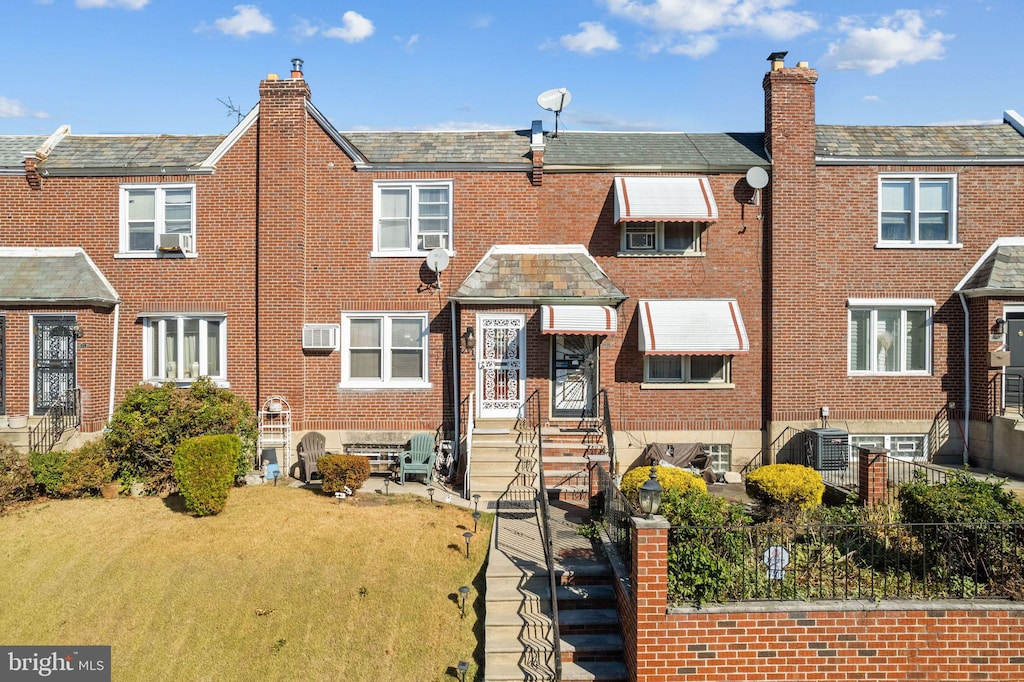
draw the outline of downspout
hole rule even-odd
[[[450,299],[451,313],[451,335],[453,403],[454,425],[454,436],[452,444],[453,458],[453,465],[457,468],[461,459],[460,445],[461,437],[461,430],[460,415],[461,407],[460,364],[460,354],[458,344],[457,302]]]
[[[962,429],[963,445],[962,460],[965,468],[968,464],[969,418],[971,402],[970,385],[970,335],[969,312],[965,297],[962,292],[958,292],[964,315],[964,409],[963,427]]]
[[[116,370],[118,359],[119,325],[120,301],[114,304],[114,317],[112,347],[110,377],[110,386],[108,416],[108,423],[114,414],[115,401]]]

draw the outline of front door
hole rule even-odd
[[[33,414],[42,415],[62,395],[76,386],[76,343],[77,339],[74,329],[76,318],[72,316],[39,316],[33,318],[33,345],[34,349],[33,370]]]
[[[552,416],[559,417],[588,418],[596,416],[595,392],[597,384],[597,337],[587,335],[559,335],[554,336],[552,366]]]
[[[479,418],[514,418],[519,416],[520,409],[524,401],[526,360],[525,355],[525,314],[477,314],[478,325],[476,388],[479,397],[478,414]]]

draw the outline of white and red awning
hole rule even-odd
[[[667,177],[621,176],[615,178],[615,224],[625,221],[715,221],[718,217],[717,206],[707,177]]]
[[[608,335],[617,332],[617,313],[615,309],[609,306],[577,305],[541,305],[541,332],[547,334]]]
[[[729,355],[749,351],[749,342],[736,299],[686,299],[682,300],[640,300],[638,306],[640,321],[640,350],[647,354],[682,355]]]

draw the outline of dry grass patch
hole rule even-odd
[[[106,500],[84,499],[44,503],[18,509],[0,518],[0,556],[5,569],[4,608],[0,610],[0,628],[6,644],[111,644],[113,680],[320,680],[452,680],[448,667],[482,653],[476,634],[482,634],[483,568],[492,517],[486,515],[465,559],[463,533],[474,524],[469,511],[407,496],[355,498],[342,503],[303,489],[263,486],[234,489],[221,515],[199,519],[184,515],[170,502],[154,498]],[[463,583],[472,587],[465,620],[461,620],[454,594]]]

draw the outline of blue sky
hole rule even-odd
[[[1017,62],[1024,8],[1020,0],[946,0],[934,2],[866,0],[339,0],[2,0],[0,38],[6,54],[0,88],[0,134],[42,134],[68,123],[74,133],[226,133],[236,121],[219,99],[246,111],[257,101],[258,82],[269,73],[288,74],[292,57],[301,57],[315,103],[340,130],[525,128],[537,117],[553,128],[553,115],[537,107],[536,95],[549,88],[568,87],[573,96],[561,119],[564,130],[762,131],[763,127],[762,78],[769,52],[787,50],[787,65],[806,60],[820,72],[817,94],[818,122],[876,125],[999,121],[1005,108],[1024,111],[1024,71]]]

